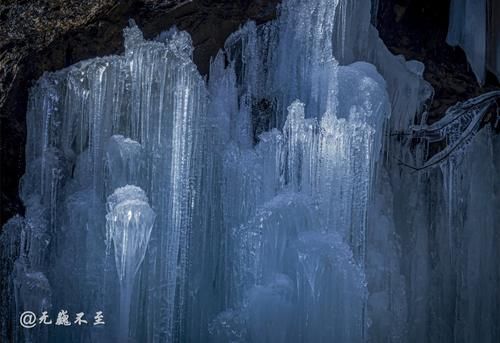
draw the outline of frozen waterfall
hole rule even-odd
[[[31,90],[27,116],[26,170],[19,191],[26,208],[25,216],[11,218],[0,235],[0,270],[7,286],[0,294],[7,307],[0,310],[0,342],[212,342],[216,343],[473,342],[498,341],[500,270],[494,262],[499,258],[499,137],[480,124],[498,97],[497,93],[454,106],[440,122],[430,124],[420,115],[433,90],[423,79],[423,64],[390,54],[370,22],[371,2],[356,0],[283,0],[277,20],[261,25],[249,22],[228,38],[223,49],[212,59],[208,78],[201,77],[193,62],[190,36],[173,28],[148,41],[133,22],[124,30],[125,54],[84,61],[57,72],[44,74]],[[49,313],[54,323],[26,329],[18,324],[21,312]],[[57,313],[65,309],[73,327],[76,313],[85,312],[88,325],[66,328],[55,325]],[[104,325],[92,325],[99,312],[104,318]]]

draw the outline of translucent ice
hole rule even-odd
[[[1,290],[0,337],[2,341],[77,342],[283,342],[388,342],[499,341],[494,324],[498,317],[498,268],[491,262],[498,258],[498,163],[498,140],[483,126],[485,117],[496,114],[497,95],[491,94],[452,107],[442,121],[430,125],[420,113],[433,90],[423,79],[424,64],[391,55],[370,23],[370,0],[283,0],[278,19],[259,26],[251,21],[231,35],[212,61],[208,81],[201,76],[192,61],[193,47],[189,35],[174,28],[148,42],[133,22],[125,31],[125,54],[84,61],[61,71],[45,74],[30,91],[27,118],[26,170],[19,191],[26,208],[25,218],[17,217],[8,222],[0,239]],[[26,305],[38,311],[60,308],[103,312],[109,329],[80,331],[48,326],[30,333],[18,329],[16,312]],[[410,163],[429,167],[434,157],[439,163],[416,174]]]
[[[109,168],[110,188],[113,189],[124,186],[129,183],[134,184],[138,182],[140,178],[140,172],[143,171],[144,165],[144,160],[142,154],[142,146],[137,142],[119,135],[115,135],[110,138],[107,149],[107,155],[106,160]]]
[[[137,273],[140,265],[144,257],[151,233],[155,218],[155,214],[149,206],[147,197],[142,189],[128,185],[124,187],[116,189],[114,193],[108,197],[107,208],[108,206],[108,214],[106,215],[108,240],[113,242],[116,266],[120,282],[124,283],[132,281]]]
[[[84,61],[58,72],[45,74],[31,90],[28,114],[27,170],[22,180],[20,194],[27,209],[23,232],[26,242],[29,273],[44,272],[53,292],[58,294],[57,306],[72,305],[80,310],[103,311],[106,318],[120,313],[120,285],[132,288],[140,261],[145,272],[137,275],[135,281],[151,285],[154,289],[139,287],[129,300],[132,311],[140,298],[147,325],[130,327],[130,334],[145,337],[150,341],[159,341],[174,336],[181,311],[175,310],[184,297],[186,260],[195,178],[200,174],[194,161],[199,155],[207,101],[206,85],[191,59],[192,48],[189,36],[174,29],[152,41],[145,41],[140,31],[133,23],[125,31],[126,54]],[[111,341],[115,330],[96,330],[87,339],[93,341]],[[108,199],[108,244],[114,243],[115,262],[106,256],[106,199]],[[58,339],[75,340],[70,332],[58,332]],[[136,184],[142,191],[122,187]],[[157,214],[153,225],[151,211]]]
[[[148,204],[148,200],[143,190],[138,187],[129,185],[116,189],[114,193],[108,197],[107,207],[109,212],[106,216],[108,250],[110,249],[109,245],[113,242],[115,261],[120,283],[120,333],[126,340],[128,336],[130,304],[133,284],[137,273],[144,258],[149,241],[155,218],[155,214]]]
[[[487,69],[488,69],[500,78],[500,34],[498,23],[500,19],[500,6],[496,0],[452,0],[450,5],[449,28],[447,39],[448,44],[455,46],[460,46],[465,52],[468,60],[479,83],[484,83]]]

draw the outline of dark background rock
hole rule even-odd
[[[446,44],[446,38],[448,29],[450,0],[380,0],[377,18],[377,27],[381,37],[391,52],[395,54],[402,54],[407,59],[419,60],[425,64],[424,78],[433,86],[435,94],[429,113],[429,120],[437,120],[442,116],[448,107],[456,103],[495,89],[499,89],[500,85],[492,73],[488,73],[485,84],[481,87],[478,83],[468,63],[464,52],[459,48],[455,48]]]
[[[148,39],[173,25],[190,33],[195,47],[194,60],[201,72],[206,75],[210,58],[222,47],[226,37],[248,19],[264,22],[275,17],[277,0],[86,0],[1,0],[0,11],[0,225],[17,213],[22,213],[23,209],[17,194],[19,180],[24,171],[24,149],[26,133],[25,119],[29,86],[46,71],[54,71],[85,59],[123,52],[122,31],[129,19],[133,17]],[[445,43],[448,21],[449,0],[381,0],[376,21],[382,38],[393,53],[402,54],[408,59],[418,59],[426,64],[425,78],[432,84],[436,92],[431,111],[431,118],[439,118],[449,105],[498,87],[498,81],[491,75],[484,87],[479,87],[466,61],[464,53],[459,49],[450,47]]]

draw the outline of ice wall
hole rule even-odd
[[[457,156],[441,166],[442,181],[444,186],[443,199],[445,219],[438,223],[441,234],[436,237],[438,248],[447,259],[443,259],[436,267],[432,277],[443,271],[444,283],[435,285],[431,299],[441,303],[452,303],[448,310],[456,316],[454,323],[444,330],[439,324],[431,328],[431,335],[437,340],[455,336],[459,342],[477,341],[492,342],[500,340],[500,331],[497,324],[500,317],[498,306],[500,299],[498,292],[500,285],[500,269],[496,263],[489,264],[499,258],[499,244],[498,225],[500,217],[498,184],[500,173],[498,158],[500,143],[490,130],[486,129],[477,136],[464,152],[463,156]],[[448,314],[442,309],[436,309],[444,317]],[[446,289],[442,294],[438,289]]]
[[[498,138],[482,126],[498,95],[492,94],[452,107],[443,120],[430,125],[421,113],[432,91],[422,77],[423,64],[389,54],[370,22],[371,2],[350,0],[284,0],[275,21],[258,26],[252,21],[233,34],[211,63],[208,80],[201,77],[192,61],[192,45],[188,34],[172,29],[147,42],[133,22],[125,31],[125,54],[85,61],[58,72],[45,74],[31,90],[28,114],[27,168],[19,190],[27,213],[8,222],[0,239],[1,300],[8,305],[0,310],[0,339],[11,342],[123,342],[128,340],[154,342],[388,342],[497,341],[499,268],[493,262],[498,256]],[[54,316],[62,309],[94,315],[98,310],[105,314],[106,326],[63,329],[54,325],[23,329],[17,324],[20,311],[49,312]]]
[[[401,174],[401,179],[393,184],[394,196],[394,218],[404,253],[401,257],[402,270],[407,281],[408,313],[408,342],[431,342],[450,341],[467,342],[476,341],[493,342],[499,339],[497,324],[499,316],[498,307],[499,268],[495,262],[498,258],[498,204],[498,183],[500,172],[498,164],[498,138],[486,129],[476,136],[464,150],[433,168],[424,172],[407,171]],[[430,321],[429,318],[440,319]]]
[[[39,314],[44,310],[55,316],[60,309],[68,309],[70,314],[86,312],[90,327],[74,330],[61,330],[56,326],[44,326],[50,340],[79,342],[126,340],[129,334],[150,342],[171,340],[176,330],[177,309],[184,287],[184,274],[193,187],[191,183],[196,170],[194,162],[198,148],[199,127],[203,126],[207,100],[206,86],[191,59],[192,44],[187,33],[172,30],[152,41],[144,41],[138,27],[133,24],[125,30],[125,54],[85,61],[61,71],[45,74],[31,90],[27,118],[28,123],[27,168],[21,183],[20,195],[27,209],[20,240],[26,242],[15,260],[15,270],[11,276],[17,306],[15,319],[23,308]],[[92,329],[92,318],[97,311],[103,311],[106,328]],[[28,341],[30,331],[20,330],[13,341]],[[24,285],[37,285],[30,292],[23,290]],[[127,322],[135,323],[128,333]],[[35,337],[35,341],[46,341],[43,336]],[[137,320],[138,308],[144,321]],[[108,199],[108,213],[106,217],[106,199]]]
[[[402,272],[407,281],[408,313],[408,342],[430,341],[434,342],[454,340],[460,342],[478,341],[493,342],[498,340],[499,334],[495,323],[500,317],[498,309],[498,276],[500,270],[497,265],[487,262],[496,260],[499,245],[498,234],[498,185],[500,173],[498,162],[498,137],[489,126],[483,127],[485,119],[497,113],[499,92],[492,92],[450,107],[444,117],[431,125],[420,125],[412,128],[414,150],[408,153],[413,159],[412,163],[402,163],[399,174],[394,173],[390,185],[394,195],[393,217],[404,253],[401,257]]]
[[[222,205],[216,212],[223,217],[223,232],[217,234],[223,241],[223,250],[211,257],[214,262],[202,261],[200,270],[193,266],[189,280],[197,280],[197,285],[211,282],[226,290],[221,293],[198,288],[189,306],[188,335],[193,335],[192,341],[208,341],[202,330],[204,320],[209,323],[211,338],[215,342],[232,341],[250,342],[273,341],[366,341],[369,336],[370,316],[380,312],[386,316],[385,327],[377,326],[376,339],[397,339],[401,337],[405,311],[404,289],[395,259],[394,227],[387,227],[387,244],[368,243],[368,210],[384,139],[384,126],[390,117],[391,108],[385,82],[373,65],[360,62],[341,67],[334,55],[335,10],[339,5],[338,1],[288,1],[283,3],[279,20],[258,27],[250,22],[226,40],[225,52],[220,52],[211,64],[209,90],[219,126],[228,130],[218,134],[221,152],[214,162],[221,171],[223,182],[217,190],[207,190],[206,194],[220,193]],[[379,254],[393,252],[390,266],[383,259],[370,263],[371,271],[378,279],[395,278],[391,291],[381,289],[369,310],[366,290],[365,265],[368,249]],[[323,313],[322,304],[328,307],[342,308],[343,319],[330,312],[331,319],[319,326],[307,320]],[[193,242],[198,251],[211,251],[216,240],[204,234]],[[266,299],[276,303],[276,313],[255,319]],[[325,258],[340,269],[340,274],[332,269],[327,278],[321,272]],[[353,290],[346,293],[330,287],[320,292],[326,280]],[[310,290],[303,294],[302,279],[307,280]],[[311,296],[310,305],[295,299]],[[349,261],[342,267],[338,260]],[[320,241],[332,243],[315,246]],[[220,301],[206,301],[222,296]],[[252,148],[252,131],[256,142]],[[342,254],[337,256],[329,247]],[[213,271],[213,262],[219,267]]]

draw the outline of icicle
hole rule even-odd
[[[108,239],[107,244],[113,243],[116,267],[120,282],[120,322],[119,335],[124,341],[128,341],[129,331],[129,318],[132,290],[137,272],[144,258],[155,219],[155,214],[148,204],[148,200],[143,190],[134,186],[128,185],[124,187],[116,189],[114,193],[109,197],[107,202],[108,212],[106,216],[107,235]]]

